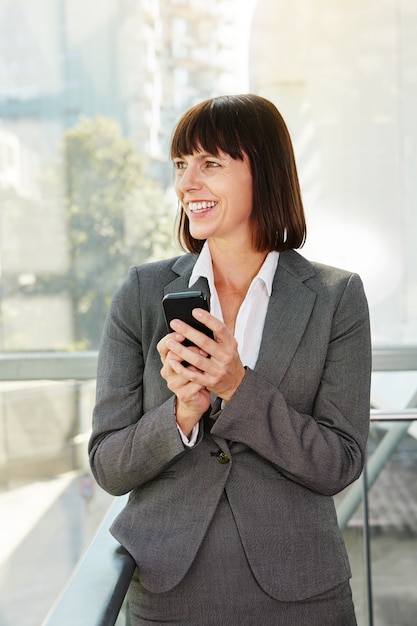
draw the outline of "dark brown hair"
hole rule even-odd
[[[194,106],[184,113],[173,133],[171,144],[171,159],[185,156],[201,150],[216,156],[221,151],[227,153],[234,159],[243,159],[245,153],[249,159],[253,181],[253,208],[251,217],[253,224],[253,244],[258,251],[283,250],[302,247],[306,236],[306,226],[303,206],[291,138],[283,118],[273,103],[262,97],[249,94],[212,98]],[[204,241],[195,239],[190,234],[188,217],[181,207],[177,228],[177,237],[182,248],[194,253],[200,253]]]

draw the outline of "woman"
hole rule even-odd
[[[186,111],[173,134],[171,150],[180,209],[178,236],[187,253],[174,259],[132,268],[113,300],[104,331],[99,357],[96,403],[90,447],[91,467],[100,486],[115,495],[131,492],[128,504],[110,529],[135,559],[137,568],[130,590],[132,624],[269,625],[351,626],[356,623],[349,584],[350,568],[337,523],[332,496],[358,478],[363,466],[369,419],[370,341],[367,303],[359,276],[308,261],[294,251],[305,242],[305,220],[291,141],[282,117],[272,103],[253,94],[210,99]],[[215,340],[176,319],[167,333],[161,305],[164,294],[198,288],[211,297],[211,313],[197,308],[192,315],[214,332]],[[195,347],[182,345],[187,338]]]

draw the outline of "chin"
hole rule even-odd
[[[209,238],[211,234],[207,232],[203,232],[199,229],[190,229],[190,234],[194,239],[204,241]]]

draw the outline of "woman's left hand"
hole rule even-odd
[[[238,353],[238,344],[233,335],[224,323],[203,309],[194,309],[193,316],[214,332],[215,341],[180,320],[172,320],[171,326],[175,332],[167,340],[166,344],[169,351],[178,358],[170,358],[170,366],[175,372],[186,380],[202,386],[227,402],[231,399],[246,373]],[[198,349],[184,346],[181,340],[175,340],[175,333],[182,337],[187,338],[196,345]],[[185,367],[181,361],[189,362],[194,367]]]

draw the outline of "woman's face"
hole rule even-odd
[[[252,177],[248,159],[245,154],[243,160],[233,159],[227,153],[221,152],[216,156],[200,151],[174,159],[175,177],[175,191],[189,219],[190,234],[196,239],[201,240],[207,239],[230,240],[240,243],[251,241],[251,227],[250,218],[252,211]]]

